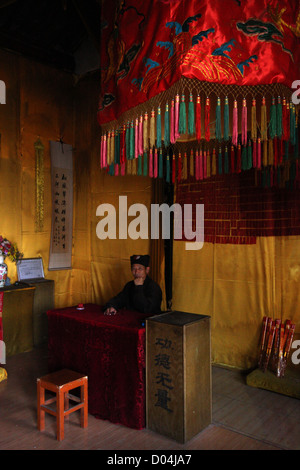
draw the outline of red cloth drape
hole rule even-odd
[[[291,88],[293,81],[299,79],[299,2],[295,0],[256,0],[249,1],[229,0],[142,0],[132,0],[128,2],[107,2],[102,13],[101,58],[101,89],[98,118],[100,124],[107,123],[116,119],[124,112],[146,101],[169,88],[182,77],[194,78],[204,82],[231,85],[253,85],[281,83]]]
[[[145,328],[140,325],[146,316],[137,312],[122,310],[115,316],[104,316],[102,307],[89,303],[82,312],[74,307],[48,311],[49,367],[51,371],[63,368],[68,368],[88,375],[89,399],[89,413],[99,418],[122,424],[132,428],[141,429],[145,426],[145,383],[144,379],[145,357]]]
[[[3,332],[2,321],[3,305],[3,299],[4,293],[2,292],[0,292],[0,341],[4,340],[3,339]],[[1,358],[1,353],[0,356]]]

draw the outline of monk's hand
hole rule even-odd
[[[110,307],[108,308],[104,311],[104,315],[114,315],[118,312],[117,311],[114,307]]]

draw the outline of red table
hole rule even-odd
[[[74,307],[47,311],[48,322],[49,370],[53,371],[64,368],[71,369],[88,375],[89,407],[89,412],[98,418],[105,419],[137,429],[142,429],[145,425],[145,327],[141,326],[142,320],[149,316],[134,311],[122,310],[115,316],[104,316],[102,307],[94,304],[85,304],[85,310],[78,310]]]

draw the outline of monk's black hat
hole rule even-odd
[[[150,256],[148,255],[132,255],[130,258],[131,265],[135,264],[139,264],[145,266],[145,267],[149,267],[150,261]]]

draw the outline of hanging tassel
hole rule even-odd
[[[196,109],[196,137],[198,141],[199,143],[201,139],[201,99],[199,95],[197,96]]]
[[[203,153],[203,178],[206,179],[207,177],[207,157],[206,150],[204,150]],[[201,152],[202,154],[202,151]]]
[[[238,174],[239,173],[241,172],[241,145],[242,144],[238,143],[237,154],[237,164],[236,168]]]
[[[278,164],[278,157],[277,140],[278,140],[276,136],[273,140],[273,163],[276,168]]]
[[[226,144],[225,148],[224,157],[224,172],[225,174],[229,174],[229,163],[228,148]]]
[[[269,135],[272,140],[276,135],[277,129],[277,118],[276,120],[277,111],[275,102],[275,98],[273,96],[272,101],[272,103],[270,109],[270,116],[269,131]]]
[[[194,176],[194,154],[193,149],[191,149],[190,158],[190,176]]]
[[[179,117],[179,124],[178,131],[179,129],[179,134],[182,135],[186,134],[186,110],[185,95],[182,95],[180,104]]]
[[[181,152],[179,152],[178,159],[178,168],[177,181],[181,181],[182,173],[182,159]]]
[[[120,170],[121,176],[125,176],[126,163],[125,161],[121,163],[121,167]]]
[[[121,152],[120,157],[120,163],[124,163],[126,159],[126,138],[125,140],[126,132],[126,126],[124,125],[122,126],[121,137],[120,143],[121,147],[120,152]]]
[[[247,162],[248,160],[247,168],[248,170],[252,168],[253,164],[252,154],[252,150],[251,141],[249,140],[247,148]]]
[[[154,150],[154,165],[153,174],[154,178],[157,178],[158,174],[158,152],[156,147]]]
[[[235,154],[234,147],[232,144],[231,146],[230,158],[231,166],[231,173],[235,173],[236,172],[235,165]]]
[[[284,141],[288,141],[290,136],[289,127],[290,129],[289,116],[289,103],[285,101],[287,100],[284,98],[283,97],[282,110],[282,120],[283,130],[283,134],[282,136]]]
[[[268,140],[264,140],[263,143],[263,151],[262,164],[265,168],[268,164]]]
[[[172,163],[172,181],[173,185],[175,183],[176,173],[176,165],[175,154],[173,154]]]
[[[144,116],[143,127],[143,149],[146,153],[149,148],[149,142],[148,127],[149,123],[148,122],[148,113],[146,112]]]
[[[100,157],[99,161],[100,165],[100,168],[103,168],[103,146],[104,140],[104,136],[102,133],[100,140]]]
[[[120,164],[120,132],[118,131],[116,131],[115,142],[115,153],[114,160],[115,164]]]
[[[253,168],[257,168],[257,141],[255,140],[253,140],[253,150],[252,154],[253,162]]]
[[[112,163],[109,165],[108,172],[108,173],[110,176],[114,176],[114,163]]]
[[[252,99],[251,118],[251,137],[253,141],[257,139],[257,120],[256,116],[257,112],[256,107],[256,99],[254,98]]]
[[[135,123],[135,152],[134,157],[137,158],[138,158],[139,152],[139,122],[138,118],[136,118]]]
[[[291,101],[290,106],[290,141],[293,146],[295,146],[296,142],[296,118],[295,107]]]
[[[276,120],[277,128],[276,133],[279,138],[283,137],[282,136],[283,129],[282,116],[282,108],[281,99],[279,95],[278,98],[276,110]]]
[[[222,153],[222,151],[221,146],[220,148],[219,146],[218,159],[218,174],[221,175],[223,171]]]
[[[207,149],[206,154],[206,174],[208,178],[211,176],[211,161],[209,149]]]
[[[156,128],[156,144],[157,148],[160,148],[161,146],[161,134],[162,136],[161,129],[161,109],[159,106],[157,111]]]
[[[300,158],[299,149],[299,136],[298,121],[298,117],[296,118],[295,129],[295,140],[296,138],[295,146],[295,150],[294,155],[295,153],[295,158],[299,159]]]
[[[162,149],[160,149],[159,158],[159,167],[158,176],[159,178],[163,178],[163,160]]]
[[[203,154],[202,149],[200,149],[199,158],[199,179],[202,180],[203,180],[204,176],[204,165]]]
[[[221,102],[219,96],[217,100],[216,113],[216,128],[215,132],[216,136],[216,139],[220,141],[222,140],[221,125]]]
[[[194,107],[193,96],[191,92],[190,95],[190,96],[188,108],[188,133],[189,135],[193,135],[195,132],[195,111]]]
[[[139,121],[139,152],[138,152],[141,157],[143,154],[143,117],[141,114]]]
[[[248,169],[247,152],[247,147],[244,145],[243,144],[241,151],[241,170],[246,170]]]
[[[284,153],[283,144],[284,142],[282,137],[281,137],[278,143],[278,164],[281,165],[283,161],[283,157]]]
[[[210,140],[210,101],[208,97],[207,97],[206,101],[205,110],[205,140],[208,141]]]
[[[114,167],[114,175],[117,176],[119,175],[119,164],[115,164]]]
[[[110,149],[110,153],[109,162],[110,166],[114,161],[115,153],[115,134],[114,129],[111,134]],[[114,169],[112,173],[113,175],[114,173]]]
[[[227,141],[228,141],[229,137],[229,105],[228,98],[226,95],[225,99],[224,110],[224,140]]]
[[[149,177],[153,177],[153,152],[152,148],[150,148],[149,155]]]
[[[180,98],[178,94],[175,97],[175,115],[174,134],[175,140],[176,142],[179,137],[180,139],[179,128],[179,114]]]
[[[105,132],[103,139],[103,147],[102,164],[102,168],[106,168],[107,166],[107,137]]]
[[[261,141],[263,141],[267,140],[267,114],[265,97],[262,98],[261,113]]]
[[[173,99],[171,102],[171,106],[170,123],[170,141],[173,145],[174,144],[176,140],[175,139],[175,104]]]
[[[287,139],[284,144],[284,159],[286,162],[289,158],[289,142]]]
[[[232,141],[233,145],[237,146],[238,142],[238,114],[237,101],[235,98],[234,102],[233,113],[233,126],[232,137]]]
[[[111,163],[110,159],[111,157],[111,149],[110,151],[111,143],[111,133],[109,130],[107,137],[107,165],[108,167]]]
[[[131,121],[130,128],[130,135],[129,152],[129,159],[133,159],[135,154],[135,140],[134,129],[134,125],[133,121]]]
[[[108,131],[107,136],[107,146],[106,157],[106,161],[107,165],[106,166],[108,167],[110,163],[110,139],[111,141],[110,137],[111,133],[112,132]]]
[[[138,166],[137,175],[140,176],[142,175],[142,155],[139,155],[138,158]]]
[[[130,157],[130,124],[131,123],[127,122],[126,129],[125,139],[126,153],[126,159],[128,160]]]
[[[150,148],[153,148],[155,145],[155,111],[153,110],[151,111],[150,122]]]
[[[246,146],[247,144],[247,103],[245,98],[243,99],[242,112],[242,145]]]
[[[261,167],[261,139],[259,136],[257,143],[257,168],[260,169]]]
[[[187,154],[185,151],[184,155],[183,164],[182,175],[182,179],[185,180],[187,179]]]
[[[130,158],[128,161],[127,159],[126,171],[128,176],[129,175],[131,174],[132,161]]]
[[[199,168],[200,163],[199,158],[199,154],[198,149],[196,149],[195,156],[195,179],[198,181],[200,178],[200,166]]]
[[[134,158],[132,161],[132,174],[135,175],[137,174],[137,159]]]
[[[171,179],[170,170],[170,157],[168,152],[166,162],[166,182],[169,183],[170,183]]]
[[[143,164],[143,176],[147,176],[148,174],[148,155],[146,151],[144,151]]]
[[[164,120],[164,144],[166,149],[169,146],[170,142],[170,134],[169,109],[168,104],[166,104]]]
[[[211,169],[211,173],[212,175],[216,175],[217,170],[216,169],[217,165],[216,164],[216,151],[214,147],[213,149],[212,160]]]

